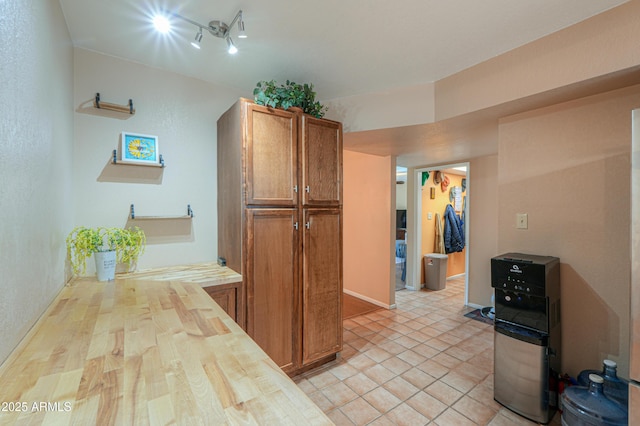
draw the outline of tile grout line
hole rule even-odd
[[[344,320],[344,349],[337,360],[294,378],[305,393],[318,399],[324,412],[338,424],[394,424],[391,419],[397,411],[413,415],[424,424],[431,423],[436,424],[450,417],[477,425],[489,425],[495,420],[497,424],[507,418],[523,425],[536,425],[524,419],[517,418],[493,400],[493,331],[491,325],[463,316],[474,309],[463,306],[464,288],[464,277],[448,281],[445,290],[415,292],[404,290],[396,292],[397,309],[393,311],[377,311]],[[374,411],[353,413],[344,407],[354,406],[358,400],[364,401]],[[429,383],[413,383],[405,378],[409,373],[422,376]],[[416,402],[420,397],[438,407],[430,412]],[[369,388],[355,386],[356,377],[370,381]],[[334,392],[327,395],[322,391],[330,387]],[[334,394],[340,388],[346,396]],[[395,393],[388,388],[398,384]]]

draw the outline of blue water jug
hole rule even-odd
[[[626,407],[628,406],[628,382],[617,377],[617,366],[616,362],[608,359],[603,360],[603,367],[602,371],[592,370],[583,370],[578,376],[577,380],[579,386],[589,386],[589,374],[597,374],[603,377],[604,381],[604,393],[607,397],[616,401],[622,404]]]
[[[573,386],[566,389],[562,395],[563,409],[561,420],[563,426],[620,426],[628,424],[628,419],[627,410],[619,403],[605,396],[603,389],[604,379],[600,376],[596,374],[589,374],[589,387],[577,386]]]

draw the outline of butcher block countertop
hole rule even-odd
[[[132,425],[159,424],[220,425],[229,424],[292,425],[333,424],[330,420],[222,309],[202,290],[200,282],[148,279],[126,275],[111,282],[98,282],[93,279],[78,279],[64,287],[48,309],[0,369],[0,424],[61,425]]]
[[[168,281],[193,282],[205,287],[242,282],[242,276],[236,272],[227,267],[222,267],[215,263],[210,262],[196,264],[139,270],[134,272],[123,274],[118,274],[117,278],[130,278],[138,280]]]

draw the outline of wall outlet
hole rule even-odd
[[[525,213],[519,213],[517,214],[516,215],[516,228],[519,229],[528,229],[528,215]]]

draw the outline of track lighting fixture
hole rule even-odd
[[[237,24],[238,33],[237,38],[247,38],[244,28],[243,13],[240,9],[229,25],[219,20],[211,20],[208,25],[204,25],[175,13],[168,12],[163,15],[158,15],[153,18],[153,23],[157,30],[164,33],[168,33],[172,27],[169,18],[177,18],[198,27],[199,30],[191,44],[195,48],[200,49],[201,42],[203,35],[203,30],[216,37],[226,39],[227,45],[228,53],[235,54],[238,50],[233,41],[230,34],[232,28]]]

